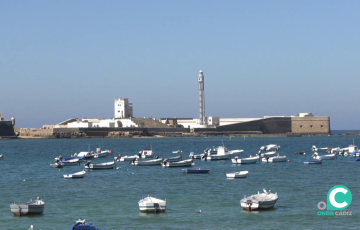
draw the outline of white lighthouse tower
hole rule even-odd
[[[201,69],[199,72],[198,82],[199,84],[199,119],[198,124],[201,126],[207,126],[207,119],[205,116],[205,104],[204,87],[204,77],[203,72]]]

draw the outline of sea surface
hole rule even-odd
[[[311,160],[311,147],[345,147],[354,143],[360,145],[360,135],[350,136],[336,135],[342,132],[334,132],[331,136],[280,137],[243,137],[171,138],[91,139],[34,139],[0,140],[0,154],[4,154],[4,159],[0,161],[0,229],[27,229],[33,224],[35,229],[49,229],[66,230],[70,228],[74,221],[81,217],[99,227],[106,229],[262,229],[358,229],[360,214],[360,163],[349,157],[339,157],[334,160],[328,160],[318,165],[304,165],[304,160]],[[51,168],[49,164],[58,156],[68,157],[72,154],[89,150],[95,151],[97,147],[114,150],[112,156],[107,158],[93,159],[93,162],[111,162],[116,155],[133,155],[146,148],[152,148],[156,155],[163,157],[177,156],[171,152],[180,149],[185,160],[190,152],[201,153],[208,147],[224,145],[229,149],[244,149],[243,157],[256,154],[260,147],[269,144],[277,144],[281,146],[280,155],[286,155],[289,162],[277,163],[260,163],[245,165],[232,165],[230,161],[209,161],[194,160],[196,168],[210,169],[209,174],[182,174],[180,168],[164,168],[160,166],[133,166],[127,162],[116,162],[118,169],[110,170],[87,171],[85,179],[65,180],[62,175],[82,171],[85,165],[71,166],[60,169]],[[344,185],[350,189],[353,195],[352,204],[344,211],[352,211],[352,216],[319,216],[317,205],[321,200],[326,202],[329,189],[337,185]],[[263,188],[277,192],[279,197],[274,209],[267,211],[256,211],[250,212],[242,209],[239,202],[243,197],[262,192]],[[15,217],[10,211],[9,205],[14,202],[22,203],[40,197],[45,203],[44,214],[37,216]],[[166,214],[144,214],[139,212],[138,201],[148,195],[167,200]],[[227,179],[225,173],[234,172],[248,170],[250,175],[245,179]],[[296,155],[296,151],[305,151],[307,155]]]

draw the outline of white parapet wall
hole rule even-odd
[[[125,119],[127,118],[121,119],[98,119],[94,118],[88,119],[90,118],[85,118],[83,119],[78,119],[78,121],[68,123],[67,126],[69,128],[95,128],[99,127],[100,128],[115,128],[119,127],[118,125],[118,121],[122,122],[121,123],[121,127],[137,127],[139,126],[130,119]]]
[[[91,128],[93,123],[89,122],[70,122],[72,123],[68,123],[67,126],[69,128]]]

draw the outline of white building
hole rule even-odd
[[[119,99],[115,99],[114,105],[115,111],[115,118],[120,118],[133,117],[133,104],[128,102],[128,98],[117,98]]]

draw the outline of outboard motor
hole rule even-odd
[[[91,163],[91,161],[89,161],[85,163],[85,166],[89,166]]]

